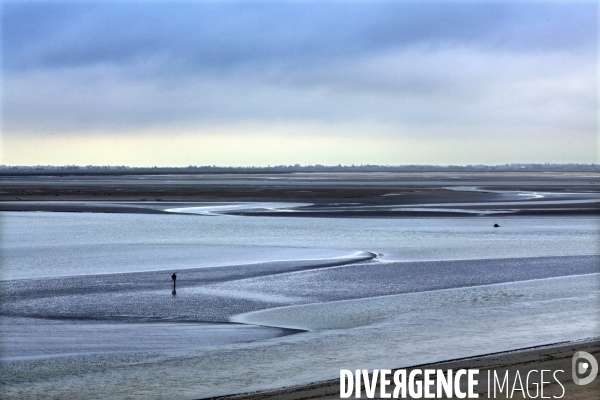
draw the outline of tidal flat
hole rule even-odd
[[[342,369],[394,369],[467,358],[473,360],[492,354],[539,346],[588,346],[600,337],[600,252],[599,173],[478,173],[349,173],[146,176],[64,176],[0,177],[2,271],[0,317],[2,398],[111,399],[195,399],[222,396],[266,398],[285,387],[321,389],[312,398],[331,398],[331,382]],[[177,272],[176,289],[170,278]]]

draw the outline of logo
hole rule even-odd
[[[579,351],[574,354],[572,361],[572,377],[575,384],[580,385],[586,385],[590,383],[594,380],[598,373],[598,364],[595,358],[590,354],[584,351]]]
[[[479,373],[479,369],[461,369],[454,371],[450,369],[446,371],[431,369],[414,369],[409,371],[402,369],[394,371],[388,369],[374,370],[371,375],[367,369],[353,371],[342,369],[340,373],[340,398],[349,398],[354,394],[356,398],[363,398],[360,391],[364,388],[366,398],[407,398],[407,392],[411,399],[432,398],[478,398],[479,394],[474,391],[478,382],[476,378]],[[379,397],[375,394],[379,387]],[[388,388],[394,393],[388,393]]]

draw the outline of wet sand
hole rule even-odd
[[[414,368],[451,370],[464,369],[479,369],[477,392],[480,398],[507,398],[506,391],[501,394],[498,388],[494,397],[493,381],[488,394],[488,370],[493,380],[494,370],[498,376],[504,377],[506,370],[509,377],[508,381],[511,391],[517,370],[524,382],[529,371],[552,370],[550,374],[546,373],[544,377],[544,382],[552,382],[544,386],[543,398],[556,398],[588,400],[596,400],[600,391],[600,376],[590,384],[583,386],[576,385],[573,381],[571,373],[572,365],[572,358],[575,352],[582,350],[592,354],[596,359],[600,359],[600,339],[591,339],[586,341],[574,343],[559,343],[552,345],[521,349],[513,351],[455,360],[451,360],[438,363],[405,367],[409,371]],[[332,380],[274,390],[240,394],[228,396],[212,397],[211,400],[247,400],[270,399],[292,400],[307,399],[340,399],[340,383],[339,379]],[[512,395],[513,399],[529,398],[534,397],[536,388],[535,383],[539,385],[540,379],[539,373],[533,372],[530,379],[529,394],[524,397],[522,392],[517,390]],[[556,375],[563,387],[556,383],[551,374],[558,370],[563,370]],[[379,398],[379,387],[377,389],[375,398]],[[367,398],[363,389],[361,398]]]
[[[169,208],[198,206],[211,202],[264,202],[303,203],[307,205],[283,211],[259,209],[224,211],[230,215],[304,217],[353,217],[360,218],[493,216],[498,218],[517,215],[576,216],[588,217],[600,215],[600,172],[552,173],[485,172],[471,173],[429,173],[374,173],[254,174],[178,176],[64,176],[0,177],[0,211],[37,211],[115,213],[166,213]],[[512,382],[516,369],[523,375],[533,369],[564,370],[565,399],[597,399],[600,388],[600,377],[588,386],[576,386],[571,379],[571,358],[576,350],[586,350],[600,359],[600,341],[596,339],[585,342],[548,346],[413,367],[446,369],[480,368],[480,377],[487,377],[487,369],[508,370]],[[300,386],[220,397],[224,399],[339,399],[339,379]],[[560,396],[562,388],[555,384],[545,389],[544,396]],[[487,398],[487,382],[482,379],[479,387],[480,398]],[[524,398],[517,391],[512,398]],[[190,218],[198,217],[189,213]]]

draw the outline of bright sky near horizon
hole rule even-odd
[[[322,164],[501,164],[513,162],[599,163],[599,3],[595,1],[248,1],[52,1],[0,1],[2,74],[0,165],[119,165],[142,166]]]

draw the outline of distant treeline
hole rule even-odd
[[[167,167],[139,167],[117,166],[78,166],[74,165],[58,166],[12,166],[0,165],[0,176],[15,175],[142,175],[226,173],[283,173],[306,172],[402,172],[421,171],[426,172],[441,171],[471,172],[484,171],[600,171],[600,164],[553,164],[549,163],[536,164],[512,163],[501,165],[468,165],[464,166],[452,165],[447,166],[429,165],[400,165],[396,166],[380,165],[323,165],[319,164],[313,165],[285,165],[262,167],[233,167],[209,166]]]

